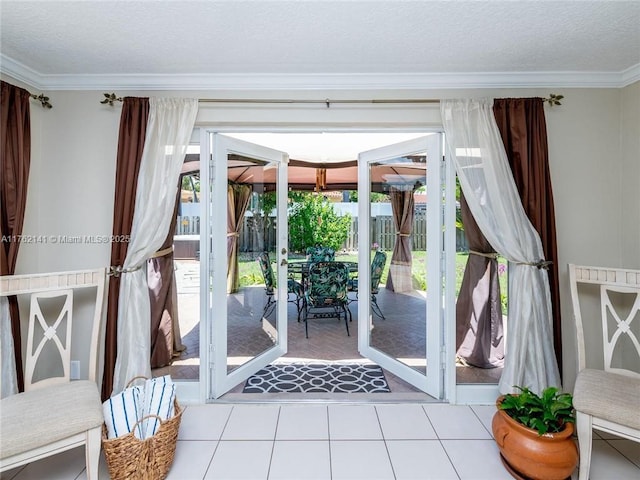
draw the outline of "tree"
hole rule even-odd
[[[250,208],[252,215],[248,220],[248,226],[252,229],[258,240],[259,249],[266,249],[267,247],[265,240],[265,231],[272,225],[272,221],[269,216],[276,206],[276,196],[275,192],[267,192],[262,194],[253,194],[253,200],[250,204]]]
[[[298,252],[305,252],[307,247],[318,245],[331,248],[338,251],[347,239],[351,223],[351,215],[339,216],[329,201],[321,195],[311,193],[291,192],[289,197],[293,204],[290,208],[289,221],[289,246],[291,251]]]
[[[182,176],[182,180],[181,189],[184,191],[189,191],[193,192],[193,202],[199,202],[198,195],[200,191],[200,183],[199,174],[194,173],[192,174],[187,174]]]

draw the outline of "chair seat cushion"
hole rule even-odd
[[[102,404],[96,383],[87,380],[70,382],[14,395],[0,400],[0,459],[31,450],[102,425],[103,421]]]
[[[575,384],[573,398],[574,407],[578,411],[640,430],[640,383],[640,379],[628,376],[592,369],[584,369],[579,373]]]

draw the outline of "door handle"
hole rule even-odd
[[[285,259],[282,259],[280,265],[282,266],[286,266],[288,263],[289,262]]]

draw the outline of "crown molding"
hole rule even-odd
[[[42,75],[33,69],[5,55],[0,53],[0,73],[7,75],[34,88],[41,90],[48,89],[44,85]]]
[[[636,65],[629,68],[621,72],[622,82],[622,87],[625,87],[634,83],[640,81],[640,64],[636,64]]]
[[[43,74],[0,53],[0,72],[39,90],[177,90],[181,91],[200,90],[372,90],[496,88],[621,88],[640,80],[640,64],[620,72],[470,72],[448,73],[424,73],[300,74],[136,74]]]

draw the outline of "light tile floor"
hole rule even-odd
[[[502,465],[491,432],[491,421],[495,406],[459,406],[409,403],[397,404],[301,404],[246,404],[219,404],[187,406],[183,416],[174,464],[168,476],[170,480],[213,479],[223,480],[244,479],[294,480],[317,479],[321,480],[430,479],[445,480],[449,479],[498,480],[511,478]],[[640,445],[610,437],[598,437],[594,442],[591,480],[638,480],[640,476]],[[85,479],[83,448],[79,448],[2,474],[1,480],[54,479]],[[101,480],[110,478],[103,458],[101,465]]]

